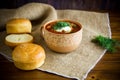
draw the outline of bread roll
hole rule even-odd
[[[9,34],[11,35],[7,35],[5,38],[5,44],[9,46],[14,47],[20,44],[24,43],[28,43],[33,42],[33,36],[29,34]]]
[[[43,65],[44,61],[46,56],[45,57],[45,52],[43,48],[39,45],[31,43],[27,43],[19,45],[16,47],[15,48],[12,53],[12,56],[15,66],[20,69],[25,70],[32,70],[37,68]]]
[[[6,24],[6,28],[7,34],[16,33],[31,33],[32,25],[30,21],[30,20],[22,18],[16,18],[18,19],[13,19],[9,20]]]

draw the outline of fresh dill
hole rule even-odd
[[[62,22],[57,22],[53,27],[54,30],[62,29],[63,28],[67,26],[67,27],[70,26],[70,23],[66,22],[64,22],[60,21]]]
[[[100,35],[96,37],[94,38],[96,39],[92,39],[92,43],[93,42],[102,47],[106,49],[108,50],[106,51],[112,52],[112,53],[117,51],[117,48],[120,47],[120,42],[116,40],[108,38],[109,37],[104,37]]]

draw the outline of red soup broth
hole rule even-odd
[[[59,32],[55,31],[52,27],[58,22],[52,22],[48,24],[47,23],[46,29],[51,32],[61,34],[68,34],[76,32],[80,30],[81,28],[81,26],[72,22],[69,22],[72,27],[72,31],[70,33],[66,33],[63,31],[64,32]],[[69,21],[65,21],[63,22],[67,22]]]

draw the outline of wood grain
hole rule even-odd
[[[72,9],[87,10],[118,10],[116,11],[120,10],[120,4],[119,6],[120,2],[119,0],[91,0],[93,1],[89,0],[10,0],[12,1],[8,0],[3,0],[1,1],[0,2],[0,8],[9,8],[9,9],[13,8],[17,8],[25,4],[32,2],[44,3],[49,4],[53,6],[57,9]]]
[[[1,55],[0,56],[0,80],[76,80],[74,79],[64,78],[64,77],[52,74],[49,73],[36,70],[30,71],[23,71],[16,68],[13,64],[14,63],[12,63],[7,60]],[[106,53],[103,57],[98,63],[90,72],[87,77],[86,80],[119,80],[120,78],[120,50],[119,48],[118,52],[117,52],[113,54],[106,52]],[[109,12],[110,22],[110,24],[112,32],[112,38],[118,40],[120,40],[120,12]]]

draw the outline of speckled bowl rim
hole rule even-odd
[[[45,23],[43,26],[44,29],[51,33],[61,35],[69,35],[77,33],[83,30],[81,29],[83,28],[80,22],[74,21],[75,20],[65,19],[55,19],[57,20],[52,20]],[[58,33],[54,33],[46,29],[45,27],[49,24],[53,22],[58,22],[59,21],[65,21],[72,22],[78,25],[80,28],[78,31],[71,33],[66,33],[68,34],[64,33],[60,34]]]

